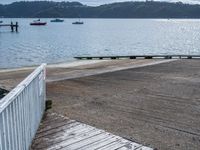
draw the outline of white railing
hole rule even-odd
[[[32,73],[14,89],[10,93],[0,100],[0,150],[28,150],[39,126],[41,120],[45,109],[46,91],[46,87],[45,80],[46,76],[45,69],[46,65],[44,64],[39,67]]]

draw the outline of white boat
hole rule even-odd
[[[39,18],[38,20],[36,20],[30,23],[30,25],[41,26],[42,25],[46,25],[48,23],[46,22],[41,22]]]

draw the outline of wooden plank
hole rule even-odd
[[[98,130],[93,130],[91,133],[87,134],[80,135],[76,136],[73,137],[75,138],[67,139],[67,140],[55,145],[48,148],[47,150],[56,150],[61,149],[68,146],[69,145],[73,144],[74,143],[82,141],[93,137],[98,135],[103,134],[103,132]]]
[[[80,146],[79,150],[85,150],[85,149],[89,150],[93,150],[103,146],[104,145],[106,145],[115,141],[116,141],[116,137],[114,136],[108,136],[108,137],[97,141],[81,147]]]
[[[60,132],[62,132],[66,130],[68,130],[75,127],[81,125],[77,122],[73,122],[75,123],[64,125],[66,126],[62,126],[48,131],[40,134],[36,135],[36,139],[39,138],[46,137],[47,136],[51,136]]]
[[[85,124],[73,120],[69,120],[69,119],[62,116],[56,115],[55,114],[44,118],[43,122],[42,121],[39,131],[36,136],[35,140],[33,142],[31,149],[34,150],[38,149],[45,150],[64,150],[68,149],[73,150],[92,150],[96,149],[101,150],[112,150],[116,149],[123,150],[133,150],[139,148],[142,150],[152,150],[151,148],[145,147],[137,143],[132,142],[107,132]],[[45,122],[47,126],[42,125],[44,124],[42,123]],[[55,121],[53,121],[53,117],[55,117]],[[49,118],[52,121],[48,121]],[[46,123],[49,122],[49,124]]]
[[[126,143],[121,142],[120,139],[118,139],[113,142],[107,145],[102,146],[102,147],[95,149],[98,150],[114,150],[126,145]]]
[[[37,141],[37,143],[35,142],[33,143],[38,144],[35,148],[44,149],[46,149],[48,147],[54,147],[56,145],[62,144],[63,142],[74,138],[75,137],[75,133],[73,132],[78,131],[76,132],[76,136],[77,136],[88,133],[89,132],[93,129],[89,128],[91,129],[85,128],[80,128],[80,125],[79,128],[71,128],[69,131],[68,129],[66,133],[66,131],[63,133],[59,133],[55,136],[51,137],[44,137],[44,138]]]
[[[57,122],[54,122],[53,125],[45,124],[46,125],[42,124],[43,127],[46,127],[39,130],[38,131],[39,134],[42,133],[46,132],[53,129],[56,129],[63,126],[69,125],[75,123],[75,121],[74,120],[70,120],[68,121],[67,119],[65,123],[65,121],[57,120]]]
[[[139,147],[134,147],[136,148],[132,147],[133,148],[127,147],[122,147],[116,150],[151,150],[153,149],[148,147],[142,146]]]
[[[82,140],[71,144],[62,149],[63,150],[65,149],[76,150],[87,145],[90,145],[91,147],[91,144],[98,141],[109,137],[110,136],[109,133],[102,133],[104,134],[100,134],[96,136],[90,137],[92,138],[84,139]]]

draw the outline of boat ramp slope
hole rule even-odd
[[[143,67],[134,68],[79,78],[47,83],[47,97],[53,101],[52,111],[96,127],[137,142],[161,150],[199,150],[200,144],[200,60],[187,59],[152,65],[148,65]]]

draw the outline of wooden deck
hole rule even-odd
[[[103,130],[98,129],[94,127],[78,122],[56,114],[47,114],[44,118],[42,122],[35,138],[32,145],[31,150],[86,150],[152,150],[152,148],[147,147],[131,141],[129,141],[118,136],[116,136]]]

